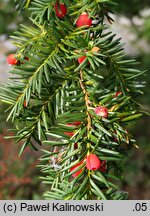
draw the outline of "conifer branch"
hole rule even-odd
[[[83,73],[81,69],[80,72],[80,80],[79,81],[80,85],[85,97],[84,96],[85,100],[86,107],[87,117],[87,134],[89,134],[91,129],[91,116],[89,112],[89,104],[91,104],[91,102],[89,100],[89,93],[87,92],[83,82],[84,81],[83,78]]]
[[[57,0],[45,0],[42,2],[38,0],[23,0],[22,5],[16,0],[21,9],[30,7],[32,22],[37,27],[31,27],[22,26],[19,32],[13,37],[16,41],[15,43],[18,48],[17,54],[12,59],[8,59],[14,66],[11,72],[14,75],[6,86],[2,88],[1,99],[6,103],[10,104],[8,120],[12,117],[12,121],[16,120],[17,125],[15,138],[17,142],[24,141],[20,151],[20,155],[29,144],[35,149],[37,149],[36,144],[45,144],[49,147],[43,150],[44,154],[41,158],[40,166],[44,176],[40,178],[51,187],[44,193],[47,199],[120,199],[127,199],[127,193],[119,191],[115,180],[121,178],[121,163],[128,150],[132,146],[136,146],[136,141],[127,130],[127,127],[136,122],[141,115],[136,98],[142,93],[141,88],[145,84],[137,79],[146,72],[135,69],[136,65],[135,60],[126,59],[120,39],[114,39],[115,35],[109,31],[105,31],[108,26],[104,24],[106,16],[106,22],[112,24],[113,20],[110,15],[112,13],[111,8],[115,3],[109,0],[101,1],[62,1],[57,9]],[[96,162],[96,167],[90,165]]]

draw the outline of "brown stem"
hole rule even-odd
[[[86,111],[87,115],[87,131],[88,133],[91,129],[91,116],[89,112],[89,106],[90,102],[89,99],[89,95],[87,91],[86,90],[85,86],[83,82],[83,74],[81,69],[80,72],[80,78],[79,82],[83,92],[85,96],[85,102],[87,109],[87,113]]]

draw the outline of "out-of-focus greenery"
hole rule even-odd
[[[131,132],[136,139],[138,148],[131,149],[130,153],[129,154],[124,162],[124,179],[122,183],[122,187],[124,191],[125,190],[129,192],[129,199],[139,199],[143,200],[150,199],[150,179],[149,181],[150,168],[149,164],[150,158],[150,138],[149,140],[150,134],[150,117],[144,114],[142,118],[135,127],[131,129]],[[145,111],[150,113],[150,96],[149,98],[150,77],[149,73],[150,69],[150,52],[149,54],[141,55],[136,58],[141,62],[141,68],[147,69],[147,74],[145,78],[143,77],[144,80],[146,80],[146,86],[144,90],[144,94],[142,98],[141,96],[140,104],[142,104]]]
[[[146,39],[150,42],[150,16],[146,18],[145,19],[143,29],[143,33]]]
[[[131,133],[136,137],[138,148],[132,149],[131,150],[128,156],[124,162],[124,179],[122,183],[122,189],[129,192],[129,199],[150,199],[150,175],[149,177],[150,169],[149,163],[150,159],[150,117],[144,114],[143,117],[134,128],[131,129]],[[150,16],[143,16],[142,18],[140,12],[145,8],[150,7],[150,2],[146,0],[145,1],[137,0],[128,0],[124,1],[118,0],[119,5],[118,10],[122,15],[122,13],[126,16],[132,18],[136,15],[138,18],[143,20],[143,25],[139,26],[141,27],[135,26],[132,30],[137,33],[137,38],[147,41],[147,45],[150,46],[149,41],[150,43]],[[144,94],[141,98],[140,103],[145,111],[146,112],[150,113],[150,99],[149,95],[150,87],[150,52],[145,51],[145,54],[143,49],[142,52],[137,55],[136,58],[140,63],[141,61],[140,67],[147,70],[147,74],[143,78],[146,82],[146,86],[144,90]]]
[[[131,129],[131,133],[135,137],[137,141],[137,145],[139,148],[132,149],[124,162],[124,178],[122,184],[122,189],[129,192],[129,199],[150,199],[150,175],[149,177],[150,169],[149,163],[150,159],[150,117],[144,113],[142,119]],[[140,17],[140,11],[148,5],[150,10],[150,1],[144,1],[139,4],[134,4],[135,2],[138,3],[138,0],[131,0],[130,3],[127,1],[123,2],[122,6],[119,10],[119,11],[132,19],[135,15],[143,20],[143,25],[139,26],[141,27],[135,26],[130,30],[138,35],[136,38],[147,42],[147,46],[150,46],[149,41],[150,43],[150,16],[146,16]],[[139,67],[148,71],[142,79],[146,81],[146,85],[143,91],[145,95],[141,96],[140,103],[145,112],[150,113],[150,99],[149,95],[150,87],[150,52],[146,51],[144,52],[143,48],[142,51],[138,53],[135,57],[140,63]],[[122,2],[120,0],[117,2]],[[126,6],[123,5],[126,4]],[[135,5],[135,7],[132,6]],[[134,47],[134,42],[133,45]]]
[[[17,29],[20,23],[23,23],[23,19],[24,21],[27,17],[27,12],[25,11],[24,10],[22,14],[16,12],[16,6],[15,1],[9,0],[0,0],[0,35],[2,34],[6,34],[10,35],[13,31]]]
[[[0,129],[0,200],[5,199],[3,200],[10,199],[43,199],[42,195],[44,190],[43,191],[43,187],[45,187],[41,182],[38,177],[40,175],[40,171],[37,167],[38,163],[39,163],[38,158],[40,156],[40,152],[35,152],[32,150],[28,148],[26,150],[21,157],[18,157],[19,147],[18,145],[13,145],[13,140],[11,139],[5,139],[5,137],[12,136],[14,131],[10,131],[6,129],[9,128],[13,128],[13,127],[10,122],[6,122],[7,115],[4,111],[8,107],[0,101],[0,122],[1,120]]]
[[[122,14],[124,14],[129,17],[131,17],[135,15],[139,14],[139,13],[141,10],[142,9],[149,6],[150,8],[150,1],[148,0],[124,0],[126,1],[121,0],[117,0],[114,2],[118,3],[118,6],[116,6],[116,11],[117,11]]]

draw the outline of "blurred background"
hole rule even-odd
[[[6,122],[7,114],[4,112],[8,107],[0,102],[0,182],[0,199],[43,199],[42,195],[45,186],[41,182],[38,177],[40,174],[40,170],[35,166],[39,163],[36,158],[41,154],[38,152],[33,152],[33,150],[27,149],[22,156],[18,159],[18,151],[19,145],[12,145],[12,140],[5,140],[4,137],[11,133],[6,130],[12,127],[10,122]],[[137,60],[141,62],[140,66],[142,70],[147,70],[147,74],[143,79],[147,81],[146,87],[144,90],[144,94],[139,102],[143,105],[143,110],[150,112],[150,93],[149,95],[150,87],[150,0],[128,0],[124,1],[120,0],[115,1],[119,4],[115,8],[114,23],[111,28],[117,35],[117,37],[121,37],[123,42],[125,43],[125,50],[129,56],[135,56]],[[150,117],[144,115],[143,117],[133,129],[132,127],[132,133],[136,138],[139,149],[132,149],[124,162],[124,177],[120,186],[122,190],[129,191],[129,199],[150,199]],[[16,13],[14,1],[8,0],[0,0],[0,86],[8,80],[8,72],[10,68],[6,62],[6,56],[10,53],[15,52],[15,48],[11,43],[9,36],[10,35],[19,28],[19,23],[27,23],[26,19],[28,16],[27,11],[20,14]]]

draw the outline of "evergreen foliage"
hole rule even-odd
[[[24,13],[19,13],[19,14],[16,12],[16,8],[18,8],[20,12],[23,11],[23,7],[21,10],[21,5],[20,5],[22,1],[18,0],[19,6],[16,1],[8,0],[1,0],[0,3],[0,35],[3,34],[6,36],[12,34],[13,31],[17,29],[18,26],[19,28],[19,23],[23,23],[25,19],[27,21],[26,24],[30,21],[28,21],[27,22],[28,16],[27,10],[24,10]],[[24,2],[25,4],[26,0]]]
[[[63,199],[67,200],[72,199],[127,199],[127,193],[119,191],[116,181],[122,178],[122,162],[127,154],[129,149],[133,146],[137,147],[135,140],[127,130],[130,126],[136,122],[142,114],[138,101],[138,97],[142,94],[141,88],[145,85],[140,79],[146,71],[137,70],[138,64],[134,59],[128,59],[123,49],[123,45],[118,37],[109,30],[109,24],[114,22],[111,17],[113,6],[117,4],[110,0],[96,0],[92,1],[86,0],[73,0],[59,1],[67,6],[67,14],[63,19],[59,19],[55,13],[54,6],[57,1],[53,0],[34,0],[30,1],[24,0],[20,6],[21,9],[26,8],[31,12],[31,16],[32,26],[21,25],[20,30],[15,33],[12,37],[17,48],[16,58],[20,63],[12,68],[9,82],[2,89],[1,100],[10,105],[8,118],[15,122],[16,126],[14,139],[17,144],[21,139],[24,143],[20,151],[20,155],[28,145],[32,147],[36,150],[41,149],[41,144],[46,147],[42,150],[43,154],[40,165],[43,175],[41,178],[43,182],[49,185],[49,190],[44,193],[45,199]],[[90,154],[94,154],[98,156],[101,161],[105,163],[105,169],[93,170],[86,169],[86,157]],[[93,21],[90,27],[77,27],[76,22],[79,16],[86,11]],[[102,117],[96,114],[95,108],[101,106],[107,108],[108,112],[108,118]],[[78,58],[85,56],[83,63],[78,63]],[[77,176],[72,175],[79,171]],[[92,51],[97,47],[97,51]],[[75,166],[75,169],[70,169]]]

